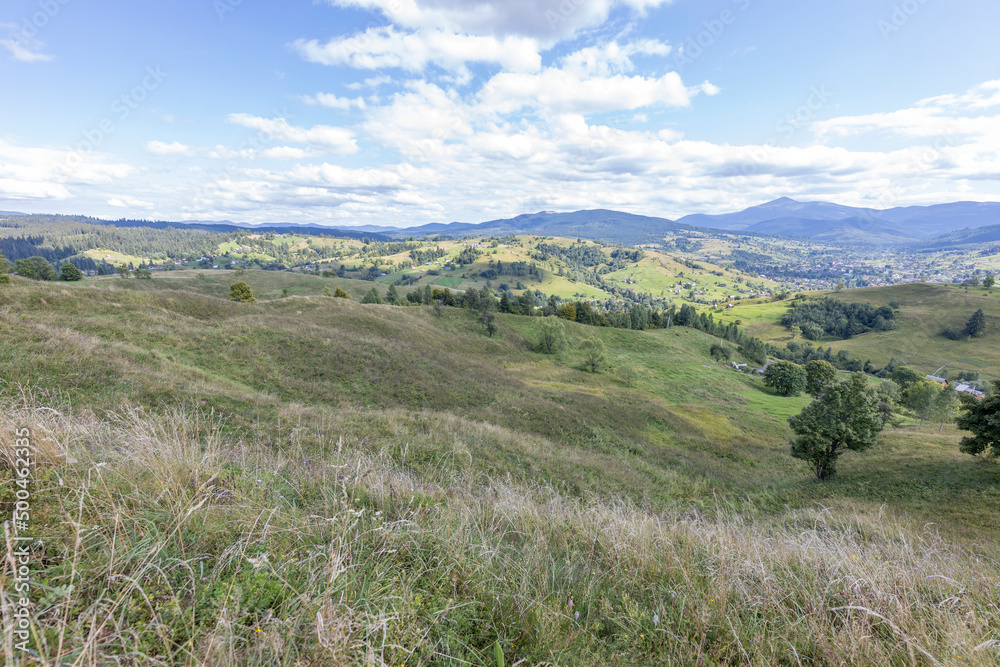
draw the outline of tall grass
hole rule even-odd
[[[619,498],[586,499],[462,464],[470,439],[519,437],[498,427],[449,417],[454,446],[435,465],[407,466],[405,457],[439,438],[429,417],[425,434],[393,425],[401,413],[370,411],[378,442],[344,438],[335,418],[320,426],[302,417],[311,409],[287,407],[281,426],[269,432],[233,427],[217,415],[187,406],[154,411],[127,403],[103,417],[65,405],[65,398],[26,392],[0,406],[0,434],[28,424],[47,449],[33,488],[33,654],[27,657],[13,649],[9,571],[1,575],[5,663],[55,665],[490,665],[503,664],[994,665],[1000,657],[1000,565],[996,547],[954,544],[887,512],[802,509],[764,515],[724,505],[709,515],[681,505],[655,513]],[[10,513],[10,473],[5,467],[0,510]]]

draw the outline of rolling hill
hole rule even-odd
[[[91,662],[242,665],[345,664],[798,664],[907,664],[922,654],[944,663],[992,665],[1000,589],[995,510],[1000,472],[958,452],[956,430],[906,428],[888,432],[875,451],[842,460],[840,477],[821,485],[787,452],[787,422],[809,399],[778,397],[757,379],[711,360],[712,337],[687,329],[632,331],[564,323],[569,346],[553,356],[536,351],[542,318],[499,314],[497,335],[487,337],[472,311],[375,305],[323,296],[323,287],[340,286],[357,297],[373,283],[290,273],[247,271],[243,276],[261,300],[247,305],[226,300],[231,271],[158,273],[151,281],[106,277],[75,283],[39,283],[18,278],[0,290],[0,441],[27,426],[39,464],[31,481],[31,565],[41,654],[52,664],[86,654]],[[607,346],[607,361],[596,374],[583,371],[580,343],[593,337]],[[3,458],[0,510],[14,507],[13,466]],[[636,366],[637,379],[626,384],[613,370]]]

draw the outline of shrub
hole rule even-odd
[[[595,338],[591,338],[583,341],[581,345],[581,350],[584,356],[584,365],[591,373],[595,373],[599,367],[606,362],[606,349],[604,343],[599,339]]]
[[[731,357],[732,349],[720,343],[713,343],[710,347],[710,353],[712,357],[719,361],[728,361]]]
[[[238,302],[255,302],[257,301],[253,294],[250,286],[246,282],[240,281],[230,285],[229,299]]]
[[[334,298],[341,298],[350,299],[349,294],[345,290],[338,286],[333,293]]]

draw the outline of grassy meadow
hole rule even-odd
[[[0,442],[9,453],[16,429],[30,427],[37,458],[32,490],[32,658],[15,651],[12,620],[4,615],[5,664],[326,665],[992,665],[1000,658],[1000,466],[958,453],[959,432],[948,426],[892,428],[872,452],[844,456],[838,477],[822,484],[788,452],[788,419],[809,401],[778,396],[755,378],[714,362],[707,352],[714,339],[693,329],[629,331],[564,323],[570,346],[553,356],[536,351],[542,319],[500,314],[498,333],[490,339],[468,310],[358,304],[373,283],[278,272],[244,272],[259,302],[241,305],[225,299],[235,272],[185,270],[142,280],[109,277],[61,284],[15,280],[0,291]],[[594,375],[584,370],[579,344],[592,336],[605,342],[608,362]],[[12,461],[0,463],[0,509],[9,516],[15,501]],[[630,387],[614,371],[627,363],[639,369]],[[322,296],[340,285],[353,299]],[[0,590],[11,590],[6,569]]]

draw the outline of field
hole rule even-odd
[[[954,376],[960,371],[975,371],[986,377],[1000,377],[1000,347],[994,342],[1000,331],[1000,291],[990,292],[981,287],[965,287],[944,284],[914,283],[881,288],[864,288],[828,294],[847,303],[859,302],[882,306],[894,301],[901,305],[897,315],[898,329],[890,332],[872,332],[847,340],[821,339],[816,344],[849,351],[852,356],[882,366],[893,358],[928,375],[943,367]],[[728,321],[741,320],[749,332],[769,342],[782,346],[792,339],[790,333],[776,322],[788,309],[790,301],[740,305],[715,317]],[[962,329],[974,312],[982,308],[987,318],[987,331],[982,338],[953,341],[940,334],[946,325]]]
[[[6,445],[17,427],[30,426],[40,461],[31,497],[38,664],[370,664],[749,665],[994,664],[1000,655],[999,466],[960,454],[953,426],[891,429],[873,452],[843,457],[838,478],[822,483],[788,453],[786,420],[809,400],[777,396],[757,379],[713,362],[707,351],[714,339],[692,329],[633,331],[564,324],[571,344],[555,356],[536,351],[541,318],[503,315],[492,339],[465,309],[366,305],[356,302],[374,283],[279,272],[243,272],[260,302],[240,305],[225,299],[234,271],[157,273],[152,281],[109,277],[57,284],[19,280],[0,288],[0,437]],[[588,337],[599,337],[609,350],[606,364],[595,375],[584,371],[579,346]],[[9,514],[14,499],[10,464],[0,471],[0,509]],[[640,371],[630,388],[614,372],[627,363]],[[340,285],[353,299],[322,296]],[[7,623],[7,664],[14,664]]]

